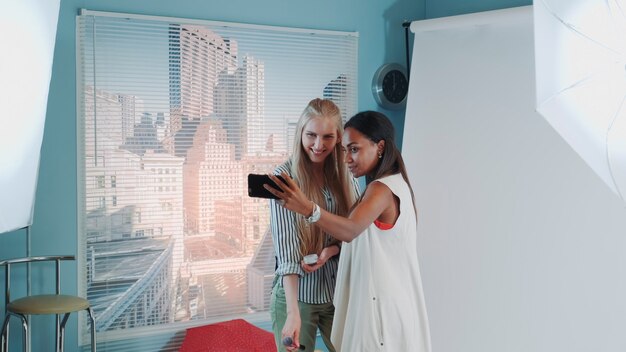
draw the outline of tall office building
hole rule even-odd
[[[200,124],[193,138],[193,145],[189,150],[183,170],[184,174],[184,203],[186,218],[185,228],[187,232],[192,234],[215,235],[216,215],[216,202],[222,200],[231,200],[242,195],[243,191],[243,178],[240,163],[235,160],[235,146],[227,143],[226,132],[222,127],[220,121],[210,120]]]
[[[129,138],[132,138],[135,133],[134,127],[136,123],[141,123],[142,112],[144,111],[144,107],[143,102],[135,96],[131,95],[119,94],[118,99],[122,109],[122,135],[125,143]]]
[[[224,72],[235,72],[237,65],[237,42],[229,40],[202,26],[185,25],[181,26],[171,26],[169,32],[169,75],[170,97],[170,127],[164,145],[169,152],[178,156],[186,156],[186,150],[192,145],[189,136],[194,134],[197,123],[184,124],[184,120],[199,121],[210,116],[214,113],[214,90],[220,74]]]
[[[262,62],[250,56],[243,56],[242,65],[233,72],[225,71],[220,74],[215,91],[215,116],[222,121],[227,132],[228,142],[236,146],[236,158],[239,160],[247,155],[262,152],[265,148],[266,137],[263,123],[265,103],[265,70]]]
[[[287,151],[288,155],[293,153],[295,136],[298,122],[298,119],[285,118],[284,123],[284,134],[286,139]]]
[[[352,107],[353,108],[347,98],[348,94],[349,85],[347,84],[348,80],[347,76],[344,74],[340,74],[337,78],[332,80],[324,87],[323,92],[323,98],[331,100],[340,108],[342,116],[343,122],[350,116],[347,116],[347,111],[353,111]]]

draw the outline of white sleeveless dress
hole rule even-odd
[[[350,243],[342,243],[334,301],[335,311],[331,340],[337,352],[368,352],[372,351],[415,352],[431,352],[430,334],[417,255],[417,223],[410,191],[400,173],[374,181],[384,183],[400,200],[400,214],[392,229],[382,230],[373,224],[354,240]]]

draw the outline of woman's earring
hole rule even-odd
[[[381,159],[382,157],[382,152],[379,151],[378,154],[378,158]]]

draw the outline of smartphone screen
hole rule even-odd
[[[248,174],[248,196],[251,197],[263,198],[272,199],[279,199],[263,187],[264,184],[267,184],[279,190],[281,189],[275,184],[276,183],[265,174]],[[283,180],[282,176],[276,175],[279,179]]]

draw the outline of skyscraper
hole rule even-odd
[[[184,124],[184,120],[197,121],[210,117],[214,112],[214,91],[219,75],[225,72],[234,72],[237,66],[237,43],[224,38],[203,26],[184,25],[180,26],[171,26],[169,32],[169,69],[170,103],[170,126],[168,135],[164,142],[165,149],[178,156],[185,156],[187,150],[191,145],[189,134],[193,135],[197,123]],[[184,129],[190,130],[180,132]]]
[[[263,122],[265,102],[265,72],[263,63],[251,56],[244,56],[241,67],[237,68],[234,72],[225,71],[220,74],[215,91],[215,116],[222,121],[227,133],[229,143],[235,145],[236,151],[236,156],[238,160],[251,153],[263,151],[265,146],[264,126]]]
[[[323,92],[323,98],[331,100],[340,108],[342,116],[343,121],[347,120],[346,112],[351,110],[348,104],[348,99],[347,101],[349,85],[347,83],[348,79],[345,74],[340,74],[337,78],[332,80],[324,87]]]

